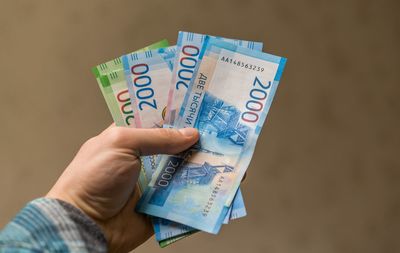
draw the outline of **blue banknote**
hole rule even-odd
[[[194,228],[214,234],[218,232],[227,214],[239,187],[240,183],[252,157],[258,137],[270,107],[286,62],[285,58],[256,51],[217,39],[206,37],[206,44],[199,56],[199,63],[188,86],[188,91],[181,107],[176,127],[196,127],[200,133],[200,140],[195,146],[183,154],[162,157],[149,185],[142,196],[136,208],[140,212],[174,221]]]
[[[202,48],[203,48],[206,37],[215,38],[257,51],[261,51],[263,46],[263,42],[257,42],[242,40],[219,37],[195,33],[180,31],[178,35],[177,44],[177,53],[173,67],[172,76],[168,98],[168,104],[166,114],[166,124],[174,126],[178,116],[178,112],[181,106],[187,91],[191,79],[192,79],[194,71],[197,66]],[[238,218],[245,216],[247,212],[243,212],[243,209],[232,209],[229,214],[233,211],[235,217]],[[244,206],[243,196],[240,194],[233,200],[236,202],[236,206]]]
[[[247,215],[247,212],[245,207],[244,202],[237,201],[233,201],[231,206],[230,209],[231,210],[229,220],[234,220],[243,217]],[[236,200],[237,199],[244,198],[242,197],[242,193],[239,188],[234,199]]]
[[[223,221],[223,224],[227,224],[229,223],[232,212],[232,209],[233,203],[229,208],[227,213]]]
[[[126,80],[131,100],[135,124],[137,128],[145,128],[162,127],[167,103],[167,96],[165,95],[168,91],[172,68],[174,58],[176,54],[176,46],[170,46],[170,47],[144,51],[142,52],[137,52],[122,56],[122,61]],[[148,182],[150,181],[159,159],[157,156],[146,156],[142,158],[142,165]]]
[[[177,46],[172,46],[165,48],[157,49],[123,55],[122,60],[130,97],[132,102],[132,107],[136,128],[155,128],[162,127],[165,114],[165,109],[167,102],[167,94],[171,77],[172,68]],[[164,219],[153,217],[152,221],[157,242],[180,235],[195,231],[195,229]],[[147,182],[150,182],[160,156],[155,155],[141,157],[142,162],[142,166]]]
[[[232,203],[223,221],[223,224],[228,224],[230,220],[234,220],[236,219],[241,218],[247,215],[247,212],[243,201],[236,201],[239,199],[243,199],[241,190],[239,189],[236,194]]]

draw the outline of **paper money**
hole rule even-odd
[[[208,41],[210,37],[204,35],[198,34],[181,32],[178,41],[178,50],[180,43],[181,55],[175,56],[175,62],[180,64],[180,69],[174,69],[176,75],[179,79],[173,86],[173,82],[169,88],[168,105],[172,99],[173,103],[172,110],[165,110],[165,106],[161,106],[155,110],[144,110],[143,105],[153,102],[151,100],[154,96],[154,101],[161,100],[157,104],[161,104],[165,103],[165,96],[158,99],[156,90],[145,89],[140,91],[139,88],[150,88],[146,82],[146,73],[142,73],[142,77],[138,76],[140,80],[136,80],[136,90],[131,89],[130,92],[126,90],[127,84],[124,71],[121,57],[100,65],[94,68],[93,71],[98,81],[99,85],[104,85],[101,89],[106,100],[110,110],[117,125],[133,127],[160,127],[167,117],[167,123],[175,127],[186,127],[191,125],[185,125],[183,119],[185,106],[181,106],[181,110],[177,109],[183,100],[184,95],[188,89],[181,88],[179,91],[171,90],[174,87],[189,87],[189,91],[184,103],[192,93],[196,91],[195,86],[193,86],[194,80],[198,73],[199,63],[205,61],[214,52],[201,51],[206,41],[208,50],[210,43]],[[210,133],[209,126],[212,125],[215,118],[204,120],[200,120],[205,117],[204,108],[203,104],[210,104],[202,102],[208,99],[208,89],[201,99],[199,107],[195,109],[187,107],[189,112],[187,120],[192,121],[193,113],[196,109],[201,111],[200,116],[196,115],[195,121],[202,122],[204,124],[192,125],[199,128],[201,135],[200,142],[192,149],[185,153],[185,156],[177,156],[163,157],[160,166],[165,163],[164,159],[168,159],[172,162],[174,157],[182,160],[183,167],[179,169],[185,174],[182,180],[190,184],[204,184],[206,180],[200,178],[205,177],[204,170],[199,170],[197,165],[203,165],[202,168],[212,168],[216,175],[212,175],[213,179],[209,185],[214,186],[212,183],[216,177],[221,177],[217,174],[231,173],[226,170],[226,165],[221,172],[221,168],[211,162],[227,159],[231,162],[230,156],[234,156],[230,152],[232,148],[228,145],[227,153],[222,153],[215,152],[223,145],[216,146],[208,145],[207,142],[217,140],[225,145],[223,138],[227,139],[227,136],[218,136],[220,128],[216,130],[217,135],[212,138],[207,137]],[[201,229],[198,225],[195,230],[190,223],[181,224],[174,221],[166,219],[155,217],[152,218],[157,240],[162,248],[193,233]],[[227,200],[218,219],[219,227],[223,223],[228,223],[230,219],[240,218],[246,215],[246,211],[240,190],[232,188],[231,192],[226,191]],[[142,158],[143,169],[139,181],[142,182],[142,190],[149,180],[155,180],[152,176],[158,163],[157,156],[150,156]],[[237,159],[236,164],[243,166],[247,164],[241,160],[250,160],[254,147],[249,144],[256,142],[248,135],[242,147],[246,152],[241,152]],[[222,40],[233,42],[234,45],[241,45],[251,49],[261,50],[262,43],[258,43],[234,40],[226,39],[222,38]],[[211,157],[209,158],[211,167],[206,164],[208,160],[203,155],[203,164],[197,163],[199,158],[204,153]],[[208,110],[212,113],[207,114],[210,118],[213,113],[218,116],[224,116],[224,111],[216,113],[214,110]],[[170,69],[174,65],[172,60],[174,56],[171,56],[167,61]],[[165,40],[150,46],[158,47],[155,45],[166,47]],[[193,55],[194,46],[198,46],[199,52],[197,55]],[[201,125],[207,125],[203,122],[209,122],[207,127],[202,127],[207,131],[202,131]],[[130,76],[133,85],[129,87],[135,87],[133,82],[135,77]],[[190,106],[197,101],[189,99]],[[156,50],[158,54],[169,50]],[[251,149],[250,155],[246,155],[247,149]],[[166,71],[164,74],[160,74],[156,79],[160,79],[160,76],[165,76]],[[166,86],[161,86],[162,94]],[[174,117],[168,119],[168,115],[173,115]],[[220,124],[221,120],[217,122],[213,126]],[[217,207],[220,201],[215,200]],[[214,213],[208,217],[216,217]],[[171,168],[165,168],[164,172],[170,169]],[[140,103],[142,106],[142,111],[139,107]],[[240,53],[247,55],[245,51]],[[145,174],[145,168],[149,168]],[[161,176],[157,172],[155,176]],[[198,197],[194,194],[194,200]],[[165,196],[161,196],[161,199],[167,197]],[[140,72],[140,65],[139,69],[134,68]],[[198,45],[199,38],[201,43]],[[166,212],[170,213],[169,208]],[[184,38],[186,34],[186,43]],[[240,65],[242,63],[233,63]],[[114,102],[117,100],[120,104]],[[219,109],[215,104],[213,106]],[[230,187],[224,187],[225,190]],[[174,74],[171,75],[173,80]],[[111,88],[104,89],[107,87],[113,87]],[[220,158],[221,154],[224,158]],[[139,95],[134,92],[139,92]],[[177,112],[180,112],[179,117]],[[211,40],[212,43],[217,44]],[[159,83],[158,81],[152,83]],[[152,109],[150,107],[145,109]],[[206,56],[203,55],[207,52]],[[237,138],[236,135],[233,139]],[[164,66],[162,69],[166,69]],[[201,222],[199,219],[197,222]],[[194,164],[197,166],[192,166]]]
[[[168,84],[171,77],[171,71],[176,49],[176,46],[132,53],[124,56],[122,58],[124,68],[125,78],[127,82],[130,98],[133,104],[133,111],[136,127],[141,128],[157,128],[162,127],[165,113],[167,101]],[[143,165],[145,172],[146,178],[150,181],[157,162],[156,156],[148,156],[143,158]]]
[[[165,116],[165,110],[167,103],[167,96],[172,70],[173,61],[176,54],[176,45],[171,47],[132,53],[122,57],[125,75],[131,100],[133,103],[133,110],[135,118],[135,125],[139,128],[158,128],[162,127]],[[163,219],[154,217],[152,221],[156,239],[164,247],[197,231],[187,226]],[[150,181],[157,164],[159,156],[154,155],[152,156],[146,156],[142,157],[142,163],[147,181]]]
[[[270,107],[286,61],[284,58],[255,51],[216,39],[209,38],[205,49],[199,56],[200,63],[196,69],[189,85],[189,90],[180,109],[178,121],[175,125],[179,127],[195,127],[199,129],[200,135],[200,140],[197,146],[183,155],[171,156],[163,156],[148,187],[145,191],[137,205],[136,210],[140,212],[174,221],[204,231],[214,234],[218,232],[226,215],[253,154],[257,139]]]
[[[206,37],[217,38],[227,42],[261,52],[263,46],[263,42],[257,42],[242,40],[219,37],[195,33],[179,31],[177,45],[177,54],[174,65],[168,99],[168,103],[165,123],[173,127],[178,116],[178,112],[181,106],[187,91],[187,88],[192,77],[193,77],[193,73],[198,64],[201,49],[203,48]],[[239,218],[245,216],[247,212],[243,212],[244,209],[231,209],[229,213],[230,215],[233,211],[233,216]],[[242,194],[238,194],[234,201],[236,202],[236,206],[244,206]],[[225,222],[227,224],[229,219],[227,218]]]
[[[117,126],[135,127],[133,110],[123,69],[122,61],[120,57],[97,66],[92,69],[108,107],[114,121]],[[147,182],[143,167],[140,172],[138,182],[140,190],[143,192],[149,181]],[[142,51],[161,47],[168,46],[168,43],[165,39],[138,50],[138,51]]]

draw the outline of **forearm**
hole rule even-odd
[[[44,251],[57,252],[107,252],[107,246],[106,240],[100,228],[87,216],[78,209],[67,203],[59,200],[45,198],[41,198],[28,203],[18,214],[4,229],[0,234],[0,249],[6,251],[40,252]]]

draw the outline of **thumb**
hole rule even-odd
[[[118,147],[131,149],[137,151],[141,155],[164,154],[175,154],[184,151],[196,143],[199,138],[199,134],[197,130],[193,128],[172,129],[164,128],[158,128],[146,129],[117,127],[113,127],[109,130],[115,131],[114,142]]]

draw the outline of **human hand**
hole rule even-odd
[[[140,196],[139,190],[135,189],[141,165],[139,155],[166,154],[176,154],[189,148],[198,140],[199,134],[195,129],[187,128],[179,130],[171,129],[140,129],[117,127],[112,125],[97,136],[90,139],[83,145],[73,160],[60,177],[47,196],[65,201],[77,207],[99,224],[107,239],[110,252],[126,252],[135,248],[147,240],[154,233],[151,224],[147,217],[134,211],[134,207]]]

